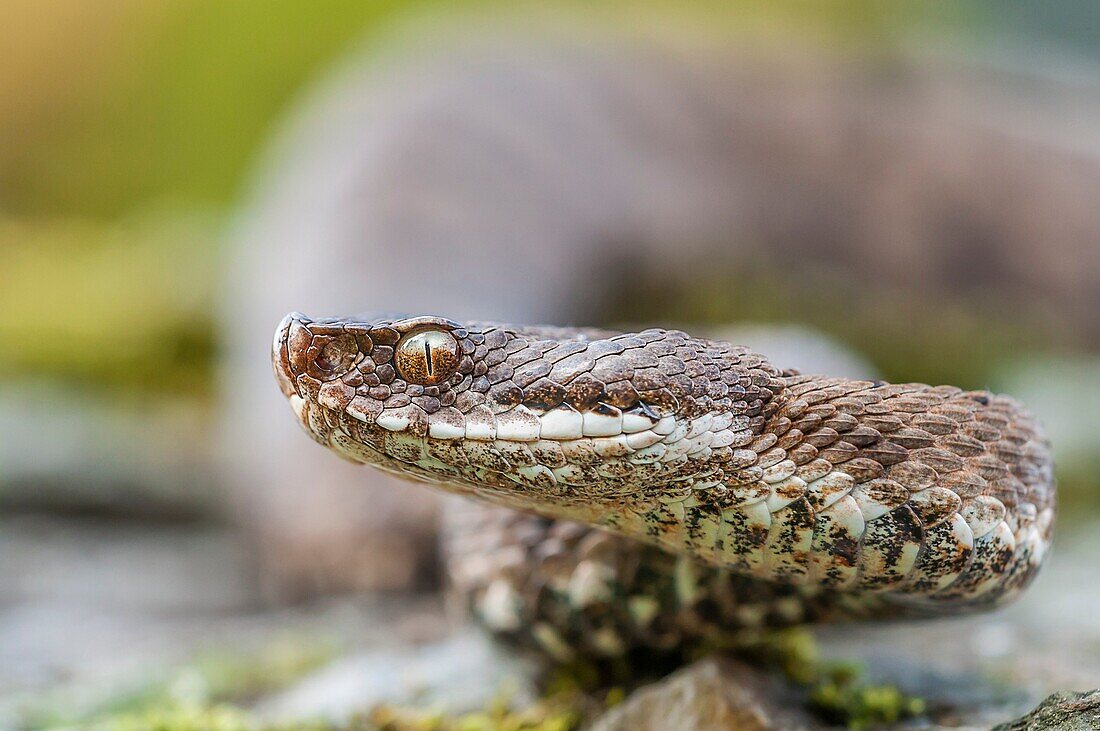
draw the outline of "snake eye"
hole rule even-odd
[[[405,335],[396,345],[395,365],[398,372],[404,380],[410,383],[428,386],[438,384],[449,378],[458,367],[458,343],[451,334],[438,330],[423,330]]]

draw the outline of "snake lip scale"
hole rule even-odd
[[[700,607],[700,593],[767,592],[759,613],[743,595],[730,597],[728,611],[708,610],[718,624],[779,623],[835,614],[953,613],[992,606],[1019,594],[1035,574],[1049,548],[1056,502],[1049,445],[1036,421],[1010,397],[949,387],[848,380],[783,371],[747,348],[657,328],[631,334],[589,329],[458,322],[438,317],[371,320],[310,318],[294,312],[278,326],[272,347],[276,380],[308,435],[340,456],[501,508],[468,508],[478,516],[452,525],[445,544],[454,583],[488,624],[501,631],[542,633],[541,643],[565,651],[583,636],[610,652],[653,637],[666,603],[648,606],[649,595],[675,583],[676,604]],[[693,567],[690,597],[684,593],[684,561]]]

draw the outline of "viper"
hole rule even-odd
[[[1015,597],[1032,580],[1049,549],[1056,508],[1050,445],[1034,418],[1010,397],[952,387],[832,378],[783,370],[747,348],[661,328],[634,332],[454,321],[440,317],[313,319],[294,312],[278,326],[272,347],[276,380],[302,426],[315,441],[342,457],[462,496],[446,510],[445,559],[452,586],[486,626],[563,659],[585,653],[613,657],[638,648],[675,649],[742,628],[779,626],[826,619],[962,613],[991,607]]]

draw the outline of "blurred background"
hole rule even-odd
[[[311,3],[197,0],[1,0],[0,5],[0,700],[0,727],[76,724],[164,704],[230,702],[252,706],[352,652],[437,639],[448,632],[437,595],[433,498],[335,462],[301,436],[270,375],[267,347],[276,322],[290,309],[319,315],[383,309],[506,320],[619,325],[674,324],[743,340],[787,367],[1008,391],[1040,413],[1054,441],[1063,506],[1056,564],[999,628],[997,659],[1046,645],[1042,679],[1022,679],[1035,693],[1097,673],[1100,645],[1087,558],[1097,552],[1100,378],[1100,8],[1086,3],[960,2],[930,12],[925,3],[601,3],[524,4],[322,0]],[[1070,627],[1052,641],[1052,612]]]

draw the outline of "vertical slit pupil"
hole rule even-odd
[[[433,365],[431,355],[431,351],[429,343],[425,341],[424,346],[424,351],[426,366],[427,373],[429,376],[433,376]]]

